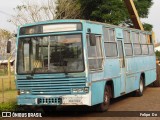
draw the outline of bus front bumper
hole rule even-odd
[[[90,101],[91,99],[90,94],[87,94],[83,95],[66,95],[60,96],[44,95],[20,95],[17,97],[18,101],[18,103],[17,101],[18,105],[84,105],[91,106],[91,101]]]

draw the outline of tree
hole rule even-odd
[[[160,51],[157,50],[155,53],[157,58],[160,59]]]
[[[15,40],[16,40],[13,34],[10,32],[4,29],[0,29],[0,60],[3,60],[1,61],[5,60],[9,60],[10,61],[15,55],[15,42],[16,44]],[[12,43],[11,48],[11,53],[7,54],[7,47],[6,49],[8,40],[11,41],[11,45]],[[5,68],[3,69],[5,73],[6,69],[7,70],[6,66],[2,66]],[[10,66],[8,63],[8,68],[11,68],[10,67]],[[8,74],[10,74],[10,71],[8,71]],[[1,62],[0,65],[1,67]],[[9,70],[11,69],[8,69]]]
[[[11,37],[11,33],[9,31],[2,29],[0,29],[0,54],[3,56],[5,53],[6,44],[7,40],[9,40]]]
[[[22,25],[26,23],[30,23],[42,21],[57,19],[79,18],[80,16],[80,5],[78,2],[78,0],[44,0],[46,1],[40,0],[23,0],[22,5],[19,5],[15,8],[14,9],[15,13],[9,21],[13,23],[14,25],[19,26],[17,25]]]
[[[19,26],[17,25],[22,25],[26,23],[31,23],[45,20],[49,20],[54,18],[54,13],[55,15],[54,11],[55,7],[52,3],[51,0],[46,1],[48,2],[44,2],[41,0],[37,1],[39,0],[32,1],[34,0],[24,0],[22,3],[22,5],[19,5],[15,8],[14,9],[15,13],[10,20],[14,25]]]
[[[144,30],[148,31],[152,31],[153,26],[152,25],[147,23],[143,23]]]
[[[123,0],[86,0],[79,0],[80,4],[81,4],[82,14],[82,18],[84,19],[88,19],[90,20],[103,22],[113,24],[118,25],[125,22],[126,23],[130,25],[132,25],[132,23],[129,16],[128,12],[124,3]],[[152,5],[153,4],[152,0],[134,0],[135,5],[137,9],[138,13],[141,19],[142,18],[146,18],[148,15],[149,9]]]
[[[59,19],[71,19],[80,18],[81,10],[80,11],[81,7],[80,9],[80,4],[78,0],[57,0],[56,13],[56,17],[54,18]]]

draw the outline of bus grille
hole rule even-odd
[[[85,87],[86,78],[82,77],[84,78],[56,78],[58,79],[54,78],[46,78],[48,79],[44,78],[45,79],[41,78],[37,78],[29,79],[27,80],[25,76],[25,79],[19,78],[21,79],[17,79],[17,89],[22,89],[31,90],[31,93],[34,95],[64,95],[71,94],[71,88],[78,88]]]
[[[38,98],[38,102],[36,103],[41,104],[55,104],[55,105],[63,103],[62,102],[62,98]]]

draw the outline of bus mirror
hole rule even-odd
[[[14,37],[17,37],[17,34],[14,34]]]
[[[90,33],[89,35],[90,45],[91,46],[96,46],[96,38],[95,34]]]
[[[11,51],[11,41],[8,41],[7,44],[7,53],[10,53]]]

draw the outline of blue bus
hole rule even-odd
[[[57,106],[76,105],[95,106],[96,110],[103,111],[108,110],[111,98],[116,98],[131,92],[135,92],[137,96],[143,96],[144,87],[150,84],[156,80],[156,58],[154,52],[154,41],[151,32],[142,31],[130,28],[125,28],[117,26],[96,22],[84,20],[53,20],[51,21],[47,21],[24,25],[18,28],[17,41],[16,70],[16,85],[18,92],[17,100],[18,105],[22,105],[41,106],[45,111],[49,109],[54,110]]]

